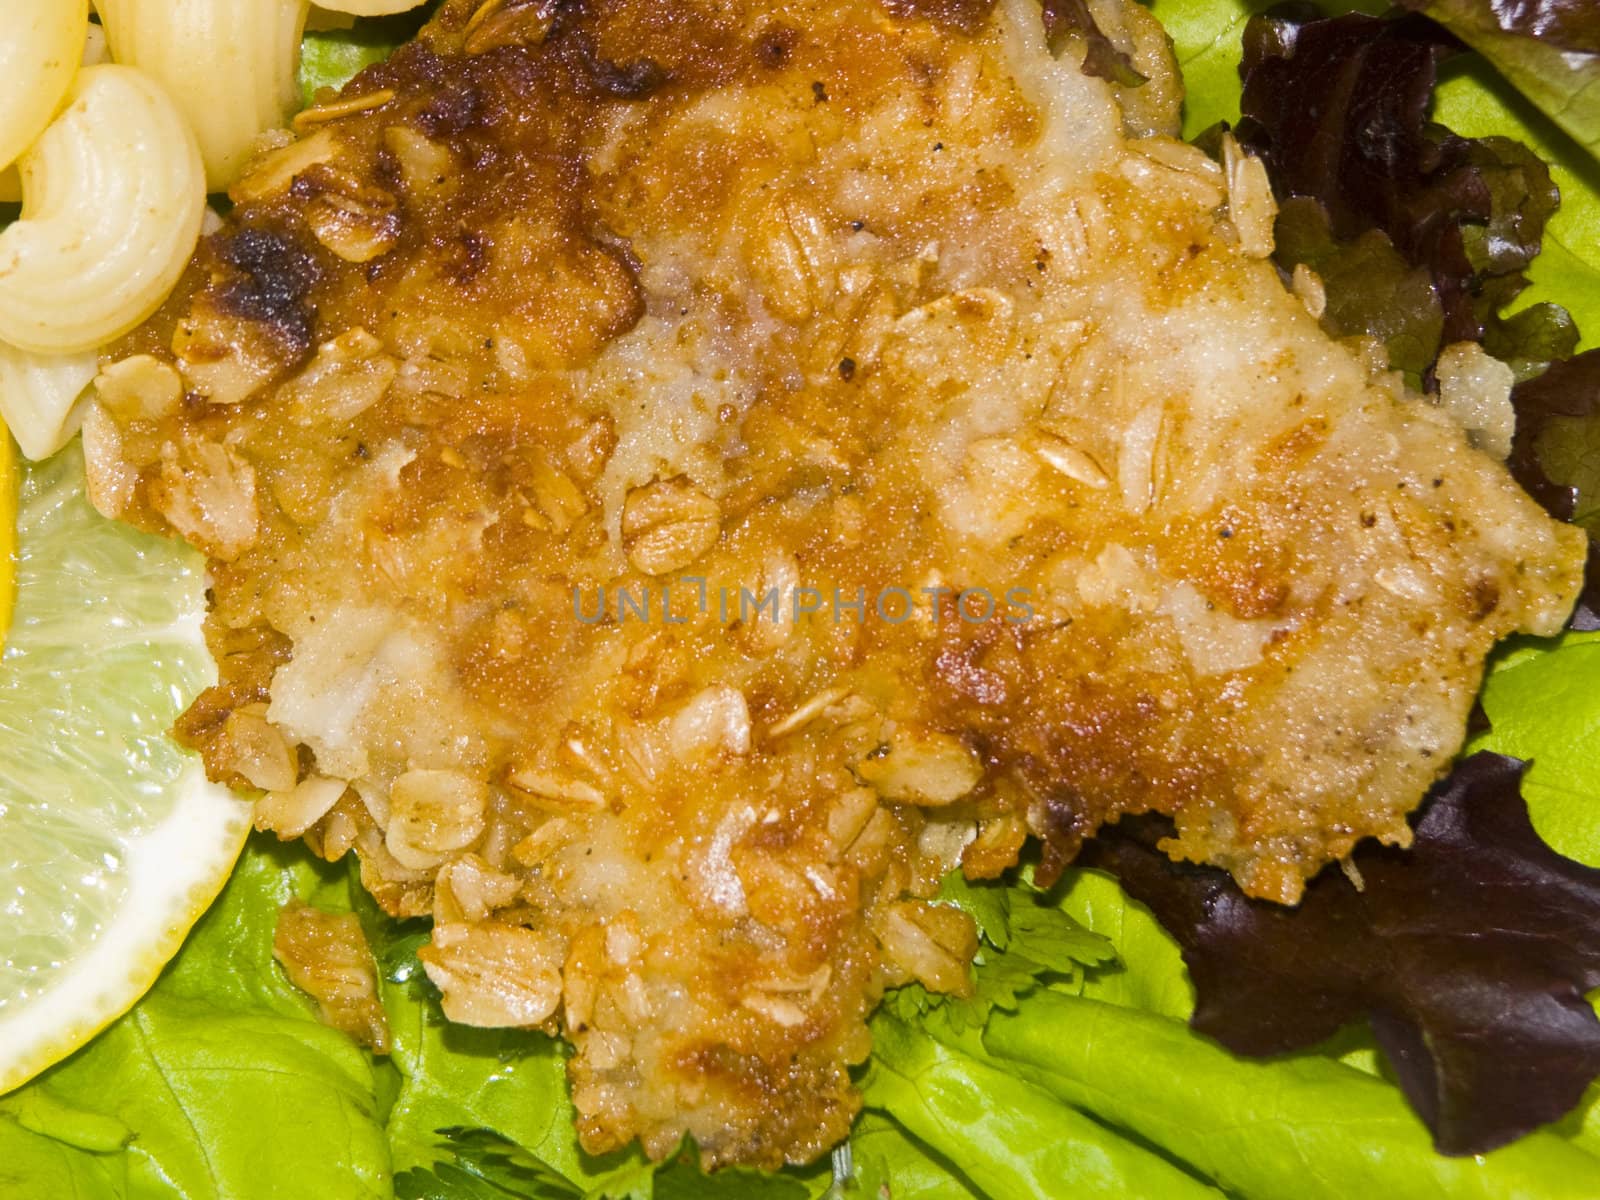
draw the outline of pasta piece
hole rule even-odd
[[[88,23],[81,59],[81,66],[86,67],[105,63],[111,60],[110,50],[104,27],[97,23]]]
[[[130,66],[104,65],[82,70],[69,92],[67,109],[21,159],[24,202],[21,218],[0,233],[0,339],[37,354],[71,354],[93,349],[133,329],[160,305],[184,270],[198,240],[205,206],[204,172],[194,138],[174,103],[153,79]]]
[[[31,354],[0,342],[0,413],[25,456],[36,461],[52,455],[72,438],[82,421],[83,407],[79,402],[97,373],[97,356],[93,351],[67,356],[42,356]]]
[[[319,0],[318,7],[324,10],[359,17],[368,17],[392,15],[419,7],[423,0]]]
[[[0,168],[13,163],[46,128],[57,111],[77,70],[88,24],[88,0],[0,0],[0,82]]]
[[[95,65],[108,61],[110,56],[103,28],[98,24],[86,22],[87,33],[81,58],[81,66]],[[20,175],[15,165],[0,168],[0,203],[18,203],[22,198]],[[6,45],[0,45],[0,63],[5,62],[8,49]],[[44,131],[42,127],[35,131],[35,137]],[[0,94],[0,105],[6,96]],[[4,0],[0,0],[0,8],[3,8]],[[6,161],[0,154],[0,161]],[[29,138],[30,145],[34,138]]]
[[[147,70],[171,92],[195,131],[205,163],[208,188],[219,193],[232,184],[251,155],[255,139],[264,131],[282,126],[299,105],[298,56],[309,4],[300,0],[96,0],[116,62]]]

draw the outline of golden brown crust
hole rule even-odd
[[[152,395],[90,419],[90,467],[102,506],[148,527],[178,529],[213,556],[210,635],[223,677],[179,725],[218,778],[273,783],[258,820],[333,857],[355,848],[367,883],[388,912],[436,917],[429,967],[460,1019],[560,1027],[578,1048],[571,1069],[584,1145],[599,1151],[638,1137],[658,1156],[691,1132],[712,1162],[808,1161],[843,1135],[858,1103],[847,1070],[867,1054],[865,1019],[886,984],[962,985],[971,925],[925,903],[950,865],[992,878],[1039,836],[1048,878],[1104,820],[1153,808],[1176,815],[1175,853],[1226,865],[1252,894],[1293,901],[1305,877],[1367,836],[1404,840],[1406,814],[1457,749],[1485,653],[1506,632],[1558,627],[1576,585],[1582,535],[1550,522],[1462,432],[1351,348],[1331,344],[1240,229],[1259,225],[1216,166],[1170,138],[1128,141],[1109,86],[1049,57],[1029,3],[712,3],[515,4],[447,3],[423,38],[359,80],[237,185],[235,209],[168,308],[118,352],[177,366],[185,395],[172,410],[161,370],[128,370]]]
[[[355,1039],[378,1054],[387,1054],[391,1043],[387,1015],[379,999],[376,965],[358,917],[352,913],[329,913],[297,901],[281,908],[274,933],[273,953],[292,983],[316,1000],[322,1021]]]

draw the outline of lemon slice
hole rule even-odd
[[[4,433],[4,422],[0,420],[0,646],[10,625],[14,603],[14,559],[16,547],[15,511],[16,507],[16,468],[17,460],[11,441]]]
[[[0,665],[0,1092],[9,1090],[74,1050],[136,1002],[222,887],[243,844],[250,819],[247,804],[204,778],[198,760],[180,750],[166,735],[176,716],[215,675],[201,635],[204,583],[201,562],[186,548],[119,528],[95,514],[84,499],[82,456],[75,444],[51,460],[23,468],[18,494],[17,606]]]

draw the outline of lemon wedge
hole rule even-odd
[[[11,441],[5,432],[4,424],[0,421],[0,646],[10,626],[14,604],[15,583],[14,560],[16,545],[16,514],[17,458]]]
[[[205,779],[199,763],[166,736],[173,720],[216,672],[202,639],[204,574],[198,557],[180,545],[134,533],[97,516],[84,499],[82,456],[75,444],[46,462],[21,468],[16,496],[16,609],[0,671],[0,1093],[13,1088],[77,1048],[141,997],[223,885],[242,847],[249,823],[248,804]]]

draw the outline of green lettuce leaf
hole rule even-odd
[[[1561,197],[1561,205],[1546,226],[1541,252],[1526,272],[1532,284],[1510,307],[1515,313],[1542,303],[1560,303],[1576,322],[1581,338],[1580,351],[1600,346],[1600,164],[1482,62],[1467,61],[1446,71],[1436,91],[1435,119],[1464,137],[1510,136],[1530,149],[1548,165]],[[1594,89],[1600,99],[1599,80]]]
[[[455,1026],[444,1019],[431,988],[413,956],[422,936],[383,917],[353,879],[348,883],[379,961],[389,966],[381,991],[391,1028],[391,1059],[402,1081],[389,1111],[386,1130],[396,1171],[428,1166],[446,1155],[441,1129],[493,1130],[584,1189],[615,1163],[586,1165],[579,1153],[573,1128],[574,1115],[567,1092],[564,1055],[556,1041],[535,1032]]]
[[[33,1083],[0,1099],[0,1196],[105,1200],[390,1196],[396,1192],[441,1198],[606,1194],[755,1197],[764,1186],[726,1174],[714,1192],[692,1162],[651,1169],[635,1154],[594,1161],[577,1149],[560,1047],[537,1034],[448,1027],[413,957],[424,932],[382,919],[343,870],[257,838],[223,896],[148,997],[96,1041]],[[1184,1028],[1194,995],[1174,942],[1103,873],[1070,871],[1051,899],[1080,925],[1114,943],[1118,961],[1036,974],[987,1025],[988,1053],[935,1015],[914,1024],[879,1018],[880,1049],[867,1077],[869,1107],[851,1137],[855,1184],[836,1189],[826,1165],[781,1176],[776,1195],[991,1199],[1005,1196],[1214,1194],[1196,1179],[1206,1173],[1247,1195],[1459,1195],[1574,1195],[1596,1168],[1575,1146],[1600,1155],[1600,1099],[1553,1131],[1469,1164],[1428,1153],[1425,1133],[1361,1044],[1326,1047],[1366,1071],[1314,1054],[1266,1064],[1240,1061]],[[1534,759],[1527,792],[1537,828],[1562,854],[1600,863],[1600,646],[1572,636],[1551,652],[1524,647],[1506,658],[1486,690],[1490,748]],[[1549,161],[1563,200],[1516,308],[1555,300],[1573,312],[1589,346],[1600,344],[1600,171],[1581,145],[1595,141],[1565,113],[1566,134],[1485,66],[1453,66],[1439,88],[1435,117],[1464,136],[1509,135]],[[377,1060],[314,1020],[314,1005],[288,985],[269,957],[275,911],[290,895],[361,913],[382,960],[395,1045],[390,1061]],[[1246,20],[1273,0],[1155,0],[1151,6],[1173,37],[1188,85],[1187,134],[1238,116],[1238,44]],[[301,78],[307,100],[389,53],[409,32],[394,22],[308,36]],[[972,887],[962,902],[987,930],[1001,928],[1010,902],[1001,888]],[[1029,954],[1005,923],[995,949]],[[1117,1175],[1139,1183],[1107,1193]]]
[[[1600,1072],[1600,1026],[1583,993],[1600,985],[1600,873],[1551,851],[1533,829],[1519,789],[1524,763],[1497,754],[1479,752],[1455,765],[1414,819],[1414,839],[1405,853],[1364,842],[1348,859],[1349,878],[1337,868],[1318,873],[1295,908],[1247,900],[1219,868],[1172,864],[1158,846],[1172,826],[1165,817],[1129,817],[1085,846],[1086,861],[1109,870],[1178,938],[1198,995],[1191,1026],[1239,1055],[1265,1057],[1317,1048],[1356,1020],[1367,1021],[1408,1100],[1430,1129],[1439,1152],[1456,1155],[1486,1154],[1570,1113]]]
[[[1509,136],[1534,151],[1549,166],[1563,202],[1546,227],[1542,251],[1527,272],[1531,284],[1510,307],[1513,314],[1543,303],[1559,303],[1572,315],[1582,336],[1578,349],[1600,346],[1600,163],[1578,142],[1522,95],[1484,60],[1463,59],[1448,65],[1436,93],[1434,119],[1463,137]],[[1193,138],[1221,121],[1237,123],[1239,116],[1240,83],[1238,72],[1244,28],[1250,17],[1273,6],[1276,0],[1153,0],[1149,8],[1167,29],[1185,79],[1184,136]],[[1356,10],[1378,16],[1392,6],[1384,0],[1322,3],[1329,14]],[[1600,106],[1599,82],[1589,93]],[[1440,0],[1446,4],[1470,0]]]
[[[1275,6],[1280,0],[1152,0],[1147,6],[1168,32],[1185,84],[1183,136],[1191,139],[1221,122],[1236,124],[1240,114],[1241,81],[1238,73],[1245,27],[1251,17]],[[1379,16],[1391,6],[1381,0],[1360,0],[1356,2],[1321,3],[1318,7],[1330,14],[1355,10]]]
[[[1111,875],[1098,870],[1072,869],[1065,873],[1054,894],[1061,908],[1087,928],[1109,940],[1117,950],[1117,960],[1088,973],[1077,991],[1082,996],[1110,1003],[1137,1008],[1186,1022],[1194,1010],[1195,993],[1178,944],[1145,906],[1128,896]]]
[[[424,923],[392,921],[379,912],[350,870],[347,900],[361,915],[383,975],[382,996],[391,1024],[391,1057],[401,1079],[384,1128],[396,1169],[396,1196],[455,1198],[505,1195],[540,1200],[569,1194],[598,1200],[750,1194],[752,1200],[807,1197],[821,1193],[832,1180],[826,1164],[769,1181],[750,1172],[732,1171],[708,1177],[688,1150],[661,1166],[649,1164],[636,1148],[596,1160],[578,1147],[565,1070],[566,1052],[558,1041],[534,1031],[466,1027],[448,1022],[415,955],[428,936]]]
[[[1510,654],[1488,678],[1481,699],[1492,728],[1473,743],[1475,749],[1489,749],[1531,762],[1522,788],[1536,832],[1559,853],[1590,866],[1600,866],[1600,634],[1570,634],[1549,648]]]
[[[264,1179],[281,1193],[379,1199],[390,1195],[390,1156],[381,1121],[393,1082],[389,1071],[343,1035],[316,1022],[311,1003],[270,966],[272,931],[278,906],[295,893],[323,904],[344,894],[344,872],[319,870],[308,857],[258,845],[241,862],[219,901],[194,930],[183,951],[140,1004],[81,1051],[0,1102],[0,1195],[23,1197],[81,1196],[96,1199],[262,1197]]]
[[[29,1200],[273,1200],[282,1195],[383,1200],[392,1196],[464,1200],[549,1197],[790,1200],[827,1194],[833,1181],[828,1163],[770,1178],[739,1170],[708,1177],[688,1153],[658,1168],[634,1150],[594,1160],[578,1148],[561,1047],[549,1037],[528,1031],[476,1029],[448,1024],[414,955],[427,930],[379,914],[351,870],[318,862],[305,848],[254,837],[226,889],[153,989],[136,1008],[76,1055],[0,1101],[0,1196]],[[361,916],[383,972],[382,996],[391,1023],[392,1056],[379,1060],[316,1019],[314,1003],[291,986],[270,956],[278,908],[292,897]],[[896,1196],[961,1196],[963,1187],[938,1155],[890,1122],[874,1118],[859,1129],[861,1178],[892,1181]]]
[[[894,1200],[984,1200],[971,1184],[961,1178],[956,1168],[938,1152],[875,1109],[863,1111],[852,1132],[850,1145],[853,1174],[848,1185],[827,1193],[827,1200],[880,1200],[887,1190]]]
[[[1511,5],[1490,0],[1406,0],[1408,7],[1417,8],[1446,27],[1490,61],[1505,78],[1592,154],[1600,156],[1600,11],[1580,0],[1536,0]]]
[[[1125,1139],[1010,1072],[885,1014],[874,1021],[875,1054],[864,1087],[866,1101],[930,1144],[939,1147],[987,1197],[997,1200],[1033,1200],[1050,1196],[1099,1197],[1161,1197],[1168,1200],[1221,1195],[1165,1159]]]
[[[805,1200],[813,1193],[800,1176],[732,1167],[708,1176],[688,1152],[660,1169],[637,1159],[606,1173],[585,1190],[510,1139],[486,1129],[451,1129],[440,1131],[452,1160],[429,1168],[413,1168],[395,1176],[396,1200],[575,1200],[697,1200]]]
[[[1018,1014],[996,1013],[983,1037],[985,1048],[1055,1096],[1166,1151],[1234,1194],[1271,1200],[1290,1195],[1308,1200],[1342,1200],[1365,1193],[1396,1200],[1408,1197],[1540,1197],[1546,1200],[1591,1196],[1600,1161],[1553,1133],[1541,1132],[1479,1158],[1451,1159],[1433,1153],[1429,1132],[1392,1085],[1319,1054],[1297,1055],[1264,1062],[1237,1058],[1173,1020],[1138,1010],[1052,992],[1036,994]]]
[[[339,89],[363,68],[386,58],[398,47],[413,37],[435,5],[430,3],[417,10],[387,18],[362,20],[350,28],[313,31],[306,34],[302,44],[299,78],[303,104],[310,107],[322,89]]]

